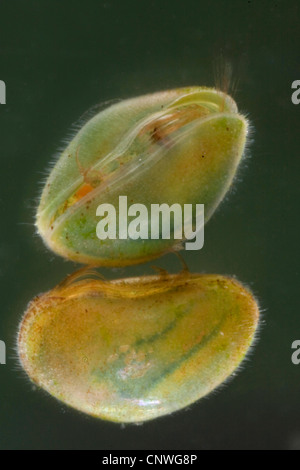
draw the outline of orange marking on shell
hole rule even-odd
[[[82,199],[84,197],[94,189],[89,183],[85,184],[75,193],[74,197],[78,200]]]

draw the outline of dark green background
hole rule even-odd
[[[299,229],[299,189],[300,107],[291,103],[291,83],[300,77],[300,21],[298,1],[189,1],[5,0],[0,1],[0,78],[7,84],[7,104],[0,106],[1,171],[0,196],[1,241],[0,250],[1,302],[0,338],[6,342],[8,350],[7,366],[0,365],[0,449],[7,449],[262,449],[276,448],[300,449],[300,367],[291,363],[291,342],[300,338],[298,249]],[[191,270],[234,275],[253,289],[262,306],[262,320],[258,343],[239,374],[225,387],[188,409],[140,426],[121,426],[89,418],[67,408],[44,393],[33,388],[18,365],[16,358],[15,341],[18,324],[29,300],[37,294],[53,287],[76,267],[47,251],[34,229],[34,211],[45,171],[74,121],[93,105],[114,98],[124,98],[154,91],[187,85],[214,85],[213,62],[222,50],[231,61],[239,83],[235,96],[242,112],[247,113],[253,127],[250,157],[245,160],[234,188],[207,226],[205,248],[199,252],[185,252],[184,256]],[[151,273],[150,264],[113,272],[102,270],[107,277]],[[172,271],[180,269],[175,256],[169,255],[155,263]]]

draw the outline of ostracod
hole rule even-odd
[[[102,204],[111,204],[116,210],[117,234],[124,216],[119,213],[119,196],[126,196],[130,204],[143,204],[147,209],[152,204],[181,204],[205,204],[205,220],[211,216],[231,185],[245,147],[248,126],[246,118],[239,114],[234,100],[226,94],[212,88],[190,87],[155,93],[119,102],[98,113],[82,127],[62,153],[50,174],[42,194],[37,213],[36,228],[47,245],[55,252],[66,258],[89,265],[122,266],[143,262],[159,256],[173,248],[178,242],[173,235],[175,230],[171,227],[170,240],[122,237],[101,239],[97,236],[96,229],[99,219],[97,208]],[[190,220],[191,232],[195,227],[195,216]]]
[[[229,377],[242,361],[252,342],[258,322],[259,313],[257,304],[251,293],[234,279],[218,275],[178,274],[180,275],[150,276],[110,281],[73,276],[51,291],[36,298],[30,303],[19,330],[18,344],[21,363],[32,381],[69,406],[96,417],[117,422],[141,422],[171,413],[193,403],[213,390]]]

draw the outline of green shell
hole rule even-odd
[[[214,89],[199,87],[191,87],[156,93],[123,101],[107,108],[88,121],[76,135],[59,158],[49,177],[42,194],[37,214],[37,230],[52,250],[66,258],[91,265],[118,266],[139,263],[157,257],[170,250],[179,242],[171,235],[170,240],[97,239],[96,228],[99,219],[96,215],[97,206],[104,203],[113,204],[118,213],[119,195],[127,196],[130,204],[136,203],[143,204],[150,209],[150,204],[204,204],[206,220],[210,217],[230,187],[244,150],[247,132],[247,119],[238,113],[235,102],[227,95]],[[190,226],[194,227],[195,219]]]
[[[20,327],[18,342],[20,360],[30,378],[38,385],[58,399],[76,409],[99,418],[119,422],[140,422],[171,413],[193,403],[213,390],[229,377],[242,361],[253,340],[258,321],[258,307],[251,293],[235,280],[218,275],[179,274],[175,275],[155,276],[109,281],[93,279],[78,279],[76,275],[51,291],[32,300]]]

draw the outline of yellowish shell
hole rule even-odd
[[[96,279],[80,279],[74,276],[51,291],[36,298],[31,302],[20,326],[18,342],[20,360],[31,380],[58,399],[76,409],[99,418],[119,422],[140,422],[170,413],[189,405],[210,392],[223,382],[240,364],[252,342],[258,321],[258,307],[251,293],[235,280],[218,275],[181,274],[175,275],[155,276],[108,281]]]

